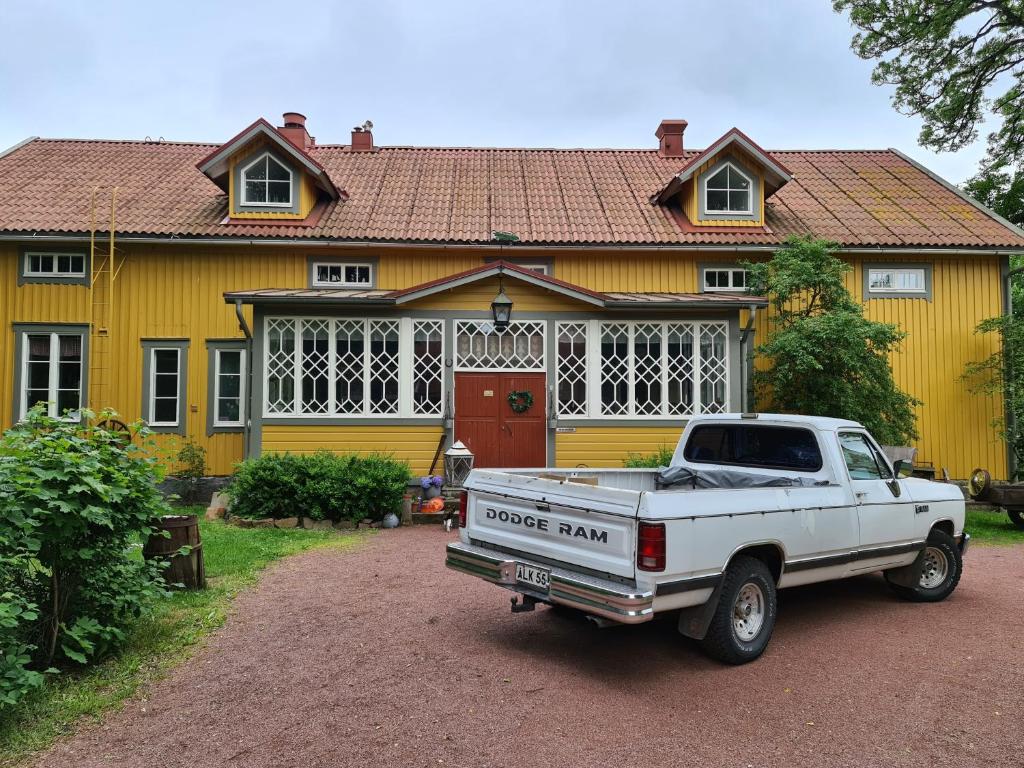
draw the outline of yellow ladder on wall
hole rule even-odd
[[[113,383],[112,379],[114,310],[115,282],[127,258],[116,248],[116,210],[118,189],[115,185],[110,194],[110,211],[108,237],[97,239],[97,207],[100,191],[98,186],[93,188],[91,198],[90,245],[90,260],[91,270],[89,312],[90,342],[89,359],[89,390],[88,405],[93,411],[113,406]]]

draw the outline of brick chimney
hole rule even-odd
[[[294,112],[288,112],[283,114],[283,125],[277,129],[284,137],[301,150],[306,151],[315,145],[315,138],[310,135],[305,127],[306,117],[300,113]]]
[[[352,129],[350,151],[355,152],[361,152],[374,151],[374,146],[372,132],[372,123],[367,121],[361,126],[357,126]]]
[[[659,157],[683,157],[683,135],[688,124],[686,120],[679,119],[677,120],[663,120],[658,127],[655,134],[659,141]]]

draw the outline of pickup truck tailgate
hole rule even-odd
[[[468,484],[467,534],[476,543],[496,545],[510,551],[584,567],[599,573],[606,573],[628,578],[634,577],[636,516],[640,498],[640,492],[503,473],[477,470]]]

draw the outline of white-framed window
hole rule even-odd
[[[82,333],[38,332],[22,332],[21,341],[22,353],[20,387],[20,412],[22,416],[37,403],[46,403],[48,416],[74,421],[79,420],[83,397],[84,338]]]
[[[343,263],[316,262],[312,265],[313,287],[352,287],[369,288],[374,285],[374,267],[372,263]]]
[[[181,409],[181,349],[177,347],[153,347],[148,350],[149,358],[149,400],[147,414],[147,424],[156,427],[176,427],[180,425]]]
[[[867,283],[869,292],[882,294],[891,293],[914,293],[925,294],[927,291],[926,268],[900,268],[869,268],[868,279]]]
[[[244,425],[245,369],[245,349],[214,349],[214,376],[213,427],[240,427]]]
[[[719,169],[704,180],[704,213],[725,213],[752,214],[752,181],[750,177],[731,162],[725,162]]]
[[[746,270],[734,267],[704,267],[703,272],[703,290],[707,292],[744,292],[747,287],[747,275]]]
[[[728,324],[724,322],[642,321],[589,321],[556,322],[556,409],[559,416],[579,418],[678,418],[699,413],[720,413],[728,410],[730,374]]]
[[[549,275],[549,265],[546,263],[512,262],[518,267],[545,275]]]
[[[241,204],[247,206],[292,207],[293,172],[269,153],[265,153],[244,167],[241,172],[241,183],[242,189]]]
[[[25,251],[24,256],[23,275],[29,277],[84,278],[86,267],[86,257],[84,253],[41,252],[31,251]]]
[[[444,342],[443,321],[434,319],[268,317],[265,321],[263,389],[263,410],[266,417],[310,417],[335,418],[377,416],[392,417],[441,416],[444,403]]]

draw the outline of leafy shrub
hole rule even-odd
[[[160,473],[153,459],[147,457],[146,431],[136,429],[143,446],[125,442],[124,434],[48,417],[37,407],[0,438],[0,581],[5,587],[0,599],[0,708],[11,705],[42,681],[40,671],[70,661],[85,663],[105,653],[123,639],[126,624],[145,610],[152,599],[164,593],[158,564],[141,560],[138,543],[152,533],[168,507],[155,487]],[[94,414],[82,412],[87,420]]]
[[[309,455],[271,453],[240,463],[227,491],[233,499],[232,512],[244,517],[276,519],[300,515],[316,520],[344,520],[379,519],[389,512],[398,510],[410,476],[408,465],[389,456],[380,454],[337,456],[325,450]]]
[[[666,446],[661,446],[655,452],[648,454],[629,452],[623,463],[625,468],[657,468],[670,466],[674,450]]]
[[[186,502],[195,502],[197,488],[199,483],[205,475],[207,470],[206,449],[188,438],[177,452],[176,458],[178,466],[174,473],[176,477],[182,480],[185,486],[184,493]]]

